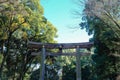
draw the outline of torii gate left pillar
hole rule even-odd
[[[40,76],[39,80],[44,80],[45,75],[44,77],[45,71],[45,61],[46,53],[45,55],[46,50],[45,52],[45,46],[43,44],[42,48],[43,46],[42,50],[42,54],[40,54],[41,61],[39,62],[41,63],[40,66]]]

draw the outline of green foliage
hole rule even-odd
[[[63,73],[62,80],[76,80],[76,69],[75,62],[72,62],[72,64],[69,64],[65,66],[63,66]]]
[[[21,80],[25,79],[28,80],[30,77],[31,72],[32,72],[34,67],[31,65],[37,64],[39,61],[38,57],[32,56],[31,54],[32,50],[27,49],[27,45],[28,41],[34,41],[45,42],[45,43],[49,42],[51,43],[56,42],[54,39],[56,36],[57,29],[43,16],[43,9],[41,5],[40,4],[39,0],[20,0],[22,1],[16,0],[13,1],[9,0],[3,0],[1,1],[0,2],[0,41],[0,50],[1,48],[0,56],[0,79],[3,80],[4,78],[8,78],[11,80],[17,80],[17,79]],[[2,48],[4,47],[7,49],[3,50]]]
[[[0,52],[0,65],[2,63],[3,55],[2,56]]]
[[[85,2],[85,7],[84,12],[83,12],[85,16],[83,16],[83,21],[80,25],[82,29],[86,29],[89,35],[93,34],[93,39],[95,46],[95,53],[92,58],[95,63],[94,68],[95,66],[94,72],[91,74],[95,74],[96,79],[99,80],[115,80],[116,78],[119,74],[119,70],[120,68],[118,66],[120,65],[119,54],[120,49],[119,47],[120,39],[120,35],[119,31],[120,29],[119,16],[119,8],[120,6],[118,0],[114,1],[108,0],[105,1],[101,0],[90,0]]]

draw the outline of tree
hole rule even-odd
[[[39,60],[38,57],[31,56],[31,54],[32,50],[29,50],[27,47],[27,43],[30,39],[30,41],[49,42],[55,42],[54,37],[56,37],[56,33],[57,31],[55,27],[43,16],[43,9],[41,5],[40,4],[39,0],[23,0],[19,1],[19,0],[10,1],[2,0],[1,2],[0,0],[1,5],[0,6],[1,7],[0,10],[1,11],[0,16],[0,26],[1,24],[0,31],[0,45],[2,58],[2,61],[0,65],[0,78],[3,79],[9,79],[7,78],[14,80],[23,80],[27,74],[28,78],[31,72],[34,67],[31,65],[37,64]],[[6,76],[6,78],[2,77],[5,76]]]
[[[21,24],[22,26],[25,22],[24,16],[27,16],[27,13],[23,7],[23,6],[20,2],[15,0],[14,2],[12,1],[7,1],[1,0],[3,1],[0,1],[1,4],[0,13],[1,11],[0,16],[0,26],[1,24],[0,31],[0,38],[1,36],[0,40],[1,44],[0,47],[1,45],[1,50],[3,57],[2,62],[0,66],[0,76],[2,76],[2,72],[4,64],[9,54],[10,48],[10,43],[12,36],[14,33],[16,31],[21,28]]]
[[[90,0],[85,3],[86,5],[86,7],[84,11],[89,17],[92,16],[98,17],[100,19],[106,24],[108,25],[111,30],[113,30],[117,37],[120,38],[119,31],[120,33],[120,25],[119,21],[120,17],[119,14],[120,8],[119,10],[120,5],[120,1],[118,0],[112,1],[114,0],[104,0],[106,1],[102,0]]]
[[[85,8],[83,12],[84,16],[83,17],[83,21],[80,25],[82,29],[86,28],[86,30],[88,33],[89,34],[93,34],[93,38],[95,46],[95,53],[92,57],[94,62],[96,63],[95,68],[95,72],[97,76],[97,80],[108,80],[106,79],[114,80],[117,78],[115,77],[119,75],[119,64],[120,66],[119,53],[120,49],[118,47],[120,46],[119,44],[120,38],[119,17],[119,9],[120,5],[118,0],[115,1],[111,0],[87,0],[89,1],[85,1]]]

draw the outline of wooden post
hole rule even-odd
[[[40,71],[40,79],[38,80],[44,80],[45,68],[45,55],[46,57],[45,52],[45,48],[43,44],[42,52],[41,56],[40,54],[41,58]]]
[[[79,47],[77,47],[76,50],[76,80],[81,80],[81,64],[80,60],[81,56],[79,51]]]

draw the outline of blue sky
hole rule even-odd
[[[78,27],[79,27],[79,22],[80,24],[81,20],[80,16],[73,14],[73,13],[75,10],[79,10],[82,14],[83,6],[79,7],[79,9],[78,9],[78,5],[73,2],[73,0],[41,0],[41,5],[43,6],[44,10],[44,16],[57,28],[58,32],[57,35],[58,33],[58,38],[56,40],[60,43],[72,43],[83,42],[87,42],[89,41],[89,37],[85,31],[86,30],[80,30],[80,28],[75,28]],[[78,17],[80,18],[75,18]]]

